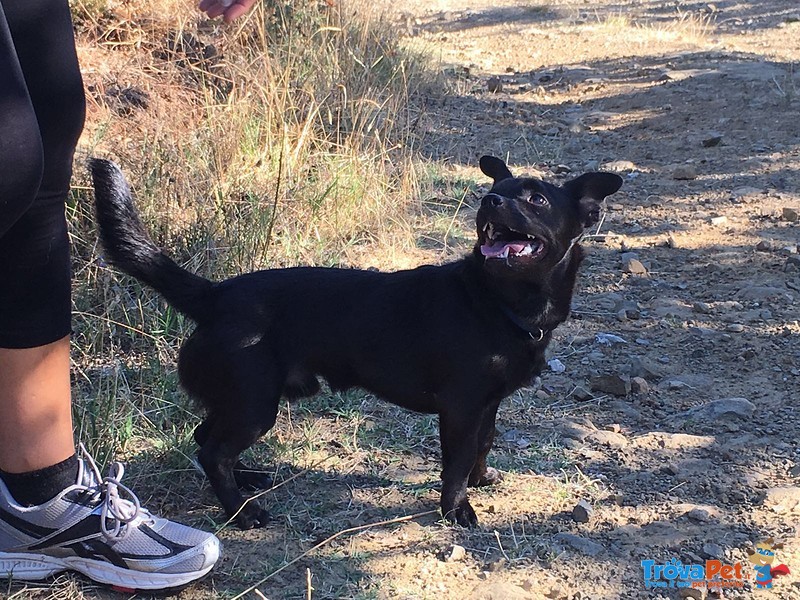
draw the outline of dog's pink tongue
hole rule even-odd
[[[518,254],[522,252],[528,244],[525,242],[514,242],[510,243],[498,242],[491,244],[485,244],[481,246],[481,254],[487,257],[496,257],[504,255],[508,256],[512,254]],[[506,253],[505,251],[507,247],[508,251]]]

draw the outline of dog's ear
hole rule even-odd
[[[482,172],[489,177],[493,179],[495,183],[510,178],[514,178],[504,161],[493,156],[486,155],[481,157],[479,162]]]
[[[619,190],[623,182],[622,178],[615,174],[603,172],[591,172],[580,176],[564,184],[561,188],[572,196],[577,203],[580,216],[583,222],[584,227],[592,225],[599,220],[600,212],[600,205],[604,198]]]

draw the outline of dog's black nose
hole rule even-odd
[[[498,207],[502,205],[504,201],[503,197],[493,193],[488,193],[483,199],[481,204],[485,207]]]

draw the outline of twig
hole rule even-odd
[[[431,510],[392,519],[346,529],[340,531],[330,536],[266,576],[249,588],[234,596],[231,600],[237,600],[254,591],[261,585],[276,575],[326,544],[343,535],[356,532],[367,529],[408,521],[432,514],[438,513],[434,510]]]
[[[500,538],[499,532],[496,530],[493,531],[494,535],[496,539],[500,550],[507,562],[511,562],[511,560],[505,551],[502,545]]]

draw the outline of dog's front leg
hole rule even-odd
[[[496,415],[499,404],[499,401],[485,409],[480,425],[478,436],[478,456],[469,477],[468,484],[472,487],[477,487],[493,485],[503,480],[502,474],[496,469],[487,466],[486,461],[487,456],[492,447],[495,435],[495,425]]]
[[[478,457],[479,443],[478,439],[481,420],[475,418],[468,410],[456,410],[440,412],[440,435],[443,467],[442,478],[441,511],[445,519],[466,527],[477,526],[477,515],[467,500],[467,486],[469,477]]]

